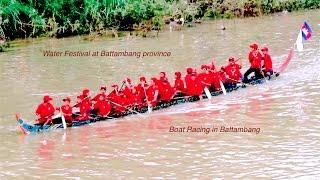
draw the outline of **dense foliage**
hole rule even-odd
[[[303,9],[312,9],[320,7],[320,0],[244,0],[240,1],[230,0],[195,0],[191,1],[183,0],[49,0],[0,0],[0,36],[2,31],[8,39],[42,36],[41,35],[61,37],[79,34],[88,34],[94,32],[100,32],[108,29],[123,30],[134,30],[143,28],[154,29],[158,30],[162,28],[166,20],[171,17],[176,18],[184,18],[187,23],[203,17],[210,18],[226,18],[255,16],[284,11],[284,10],[291,11]]]

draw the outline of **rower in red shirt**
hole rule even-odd
[[[137,102],[138,106],[139,106],[143,105],[139,103],[145,102],[144,101],[146,97],[145,96],[145,87],[147,86],[146,79],[146,78],[142,76],[141,78],[140,76],[140,83],[135,87],[136,93]]]
[[[170,102],[174,95],[174,90],[172,86],[170,84],[167,78],[165,73],[163,72],[161,72],[160,75],[160,80],[156,82],[158,82],[158,88],[159,92],[160,100],[166,102]],[[154,79],[156,80],[155,77]]]
[[[151,80],[149,84],[150,84],[149,86],[145,88],[147,99],[146,98],[148,106],[156,106],[158,102],[158,98],[159,92],[158,88],[156,84],[158,80],[155,78],[151,78]]]
[[[71,100],[70,97],[67,97],[63,99],[63,105],[60,107],[62,115],[63,115],[67,123],[72,123],[73,118],[72,117],[72,106],[70,104]]]
[[[202,84],[200,80],[197,76],[196,71],[195,71],[191,68],[187,68],[187,74],[185,78],[186,85],[186,89],[187,95],[192,96],[199,96],[200,99],[203,92]]]
[[[273,73],[273,69],[271,56],[269,54],[268,49],[269,48],[265,47],[261,50],[263,54],[262,60],[263,58],[264,63],[263,68],[264,68],[263,70],[264,76],[266,76],[270,78]]]
[[[184,96],[185,91],[185,87],[184,82],[181,77],[181,72],[175,72],[175,79],[174,88],[176,96]]]
[[[209,71],[208,69],[210,68],[210,67],[206,65],[202,65],[201,68],[202,72],[200,73],[199,73],[198,77],[202,84],[203,88],[208,87],[206,88],[210,89],[212,80],[212,76]]]
[[[94,110],[98,116],[103,117],[107,117],[111,111],[112,106],[111,105],[108,101],[107,102],[105,96],[99,96],[99,98],[97,102],[94,106]]]
[[[249,52],[248,59],[251,65],[249,69],[245,72],[244,77],[243,83],[248,83],[249,81],[248,76],[252,73],[254,72],[256,80],[257,79],[263,78],[263,75],[261,73],[261,64],[262,56],[259,51],[258,49],[258,45],[255,43],[254,43],[250,45],[251,51]]]
[[[89,103],[85,100],[89,98],[83,99],[85,98],[82,93],[82,95],[77,96],[77,104],[75,106],[79,108],[80,114],[79,116],[74,119],[78,121],[88,120],[90,117],[89,113],[90,113],[91,108],[90,103]]]
[[[226,76],[227,80],[226,82],[228,85],[229,86],[233,87],[241,80],[242,76],[240,69],[242,68],[240,60],[240,64],[238,64],[236,63],[234,58],[232,57],[230,57],[228,61],[230,62],[228,64],[225,68]]]
[[[221,87],[220,83],[221,79],[221,75],[219,71],[218,72],[215,65],[213,65],[210,70],[209,73],[210,71],[211,79],[211,84],[212,90],[219,91],[221,91]]]
[[[115,84],[111,86],[113,89],[109,95],[107,97],[112,105],[113,110],[118,113],[124,112],[125,110],[125,109],[122,104],[122,95],[118,90],[118,85]]]
[[[95,102],[95,103],[99,101],[101,95],[102,97],[103,95],[103,99],[106,99],[107,95],[106,94],[106,86],[104,85],[100,87],[100,92],[91,100]]]
[[[134,106],[136,102],[135,95],[133,94],[133,90],[134,88],[132,84],[131,83],[131,79],[129,78],[127,78],[122,82],[125,83],[125,86],[123,90],[122,91],[124,98],[128,99],[127,100],[128,106]]]
[[[52,104],[52,98],[49,96],[47,95],[43,97],[43,102],[40,104],[38,106],[36,110],[36,114],[38,117],[38,119],[36,121],[36,125],[42,125],[51,124],[52,116],[54,115],[55,109],[53,105]]]

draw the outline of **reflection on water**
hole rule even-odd
[[[170,80],[176,70],[184,71],[185,67],[199,67],[201,63],[210,62],[214,56],[219,64],[223,64],[230,54],[246,56],[248,44],[255,40],[261,44],[268,44],[277,66],[295,41],[300,24],[307,18],[311,24],[317,24],[319,10],[280,16],[274,16],[224,21],[228,31],[220,32],[218,22],[209,22],[193,28],[187,28],[180,32],[162,32],[158,38],[146,39],[101,40],[92,42],[82,41],[79,37],[65,39],[33,40],[26,44],[15,42],[12,51],[0,54],[0,94],[1,102],[0,109],[1,129],[0,164],[0,179],[26,177],[30,179],[56,178],[61,179],[78,177],[100,179],[110,178],[128,179],[145,178],[162,179],[195,178],[210,179],[214,177],[227,179],[244,178],[297,178],[320,179],[320,173],[320,133],[320,81],[319,64],[320,52],[319,29],[314,27],[314,38],[305,45],[305,51],[295,56],[285,73],[271,83],[246,88],[230,94],[199,102],[179,105],[166,109],[153,112],[144,116],[131,116],[81,127],[27,136],[19,136],[12,114],[19,110],[30,122],[34,117],[33,110],[44,92],[54,94],[56,106],[60,104],[61,96],[74,95],[84,87],[97,89],[101,83],[111,84],[129,76],[136,82],[139,75],[156,75],[161,71],[169,72]],[[166,58],[146,58],[142,59],[128,58],[44,58],[41,51],[46,49],[59,50],[120,50],[143,51],[171,51],[173,56]],[[261,129],[260,133],[224,133],[220,132],[178,133],[169,132],[170,126],[181,127],[257,127]],[[248,63],[244,60],[244,66],[248,68]]]

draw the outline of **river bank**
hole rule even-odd
[[[9,40],[13,40],[17,38],[40,37],[63,37],[88,34],[99,36],[105,35],[106,36],[116,37],[124,35],[123,31],[128,31],[132,32],[136,35],[145,36],[151,31],[158,31],[164,28],[166,24],[172,22],[178,26],[186,24],[189,25],[204,19],[215,19],[253,17],[280,12],[289,12],[306,9],[313,9],[320,8],[320,0],[285,0],[281,1],[275,0],[271,1],[265,0],[246,0],[242,1],[222,0],[211,0],[207,1],[201,0],[196,1],[174,0],[160,0],[156,1],[152,0],[98,0],[78,1],[72,0],[52,1],[44,3],[37,1],[23,1],[19,0],[15,1],[7,0],[0,1],[0,37]]]

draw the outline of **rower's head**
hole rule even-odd
[[[155,85],[157,83],[157,79],[158,78],[152,77],[150,81],[150,85]]]
[[[232,57],[231,56],[228,60],[229,64],[231,64],[231,65],[235,64],[235,59]]]
[[[181,72],[175,72],[175,75],[176,79],[180,79],[181,77]]]
[[[258,44],[256,43],[252,43],[250,46],[251,50],[254,51],[258,50]]]
[[[43,98],[43,102],[45,103],[49,103],[53,100],[52,99],[49,95],[45,95]]]
[[[145,84],[146,83],[146,79],[143,75],[141,78],[140,76],[140,80],[139,78],[141,84]]]
[[[269,48],[265,47],[261,49],[262,53],[264,54],[268,54],[268,49]]]
[[[117,92],[118,92],[118,86],[119,85],[115,84],[111,86],[113,89],[114,90]]]
[[[164,72],[160,72],[160,78],[165,77],[166,77],[166,73]]]
[[[65,97],[63,100],[63,105],[70,105],[71,100],[70,97]]]
[[[100,87],[100,92],[102,93],[106,93],[106,86],[104,85]]]
[[[193,73],[193,69],[191,68],[187,68],[186,70],[187,74],[191,75]]]
[[[82,95],[86,97],[89,96],[90,92],[91,91],[87,88],[86,88],[82,91]]]
[[[81,103],[82,101],[82,97],[83,96],[79,95],[77,97],[77,103]]]

